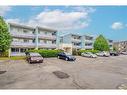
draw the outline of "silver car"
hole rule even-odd
[[[90,52],[85,52],[80,55],[84,57],[97,58],[97,55],[94,54]]]
[[[127,55],[127,51],[123,51],[125,52],[121,52],[121,54],[126,55]]]
[[[110,53],[106,51],[103,51],[95,54],[98,56],[103,57],[109,57],[110,55]]]

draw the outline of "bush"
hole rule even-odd
[[[78,53],[78,55],[81,55],[81,53],[86,52],[90,52],[95,53],[93,54],[100,52],[97,50],[79,50]]]
[[[0,57],[8,57],[9,53],[7,50],[4,52],[2,52],[0,53]]]
[[[73,49],[72,51],[72,55],[78,55],[78,53],[76,49]]]
[[[36,52],[40,54],[42,56],[47,58],[50,57],[57,57],[57,54],[64,51],[60,50],[49,50],[41,49],[39,50],[32,50],[26,51],[26,53],[31,52]]]

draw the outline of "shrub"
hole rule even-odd
[[[75,49],[72,50],[72,55],[78,55],[78,51]]]
[[[78,55],[81,55],[81,53],[86,52],[90,52],[95,53],[93,54],[100,52],[97,50],[79,50],[78,53]]]
[[[32,50],[26,51],[26,53],[31,52],[36,52],[40,54],[41,56],[49,58],[47,57],[57,57],[57,54],[64,51],[60,50],[49,50],[41,49],[39,50]]]
[[[7,50],[5,51],[0,53],[0,57],[8,57],[9,52]]]

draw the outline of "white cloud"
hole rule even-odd
[[[75,6],[77,7],[73,7],[71,8],[75,10],[73,11],[78,11],[83,12],[92,13],[96,11],[96,9],[91,7],[87,7],[79,6]]]
[[[6,19],[7,22],[17,23],[21,23],[20,19],[16,19],[18,18],[14,19]]]
[[[73,31],[75,29],[85,28],[89,26],[90,21],[90,17],[89,14],[93,12],[94,12],[92,8],[76,7],[72,7],[71,10],[73,11],[58,10],[60,9],[55,10],[51,10],[46,7],[45,10],[44,10],[38,14],[34,16],[33,16],[26,22],[25,23],[23,22],[19,19],[7,19],[8,22],[13,22],[23,24],[27,24],[32,26],[36,26],[36,25],[44,27],[47,27],[59,30],[60,31]]]
[[[0,6],[0,16],[4,16],[6,12],[10,11],[11,9],[11,7],[7,6]]]
[[[123,29],[125,27],[123,23],[121,22],[114,22],[111,27],[112,29],[117,30]]]
[[[44,11],[35,16],[33,19],[29,20],[29,24],[34,25],[46,26],[60,30],[68,30],[75,29],[84,28],[88,26],[90,21],[89,16],[89,12],[87,8],[87,11],[83,10],[77,11],[78,10],[74,11],[68,12],[60,10],[52,10]]]

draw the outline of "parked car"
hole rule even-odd
[[[26,60],[30,63],[42,63],[43,61],[43,57],[38,53],[26,53]]]
[[[127,55],[127,51],[123,51],[125,52],[121,52],[121,54],[126,55]]]
[[[70,61],[68,60],[72,61],[75,61],[77,59],[75,57],[68,53],[62,52],[63,53],[59,53],[57,57],[60,59],[65,59],[63,60]]]
[[[110,53],[106,51],[103,51],[95,54],[98,56],[103,57],[109,57],[110,55]]]
[[[97,55],[90,52],[84,52],[80,55],[84,57],[97,58]]]
[[[114,51],[110,51],[110,55],[113,56],[118,56],[120,54],[118,52]]]

